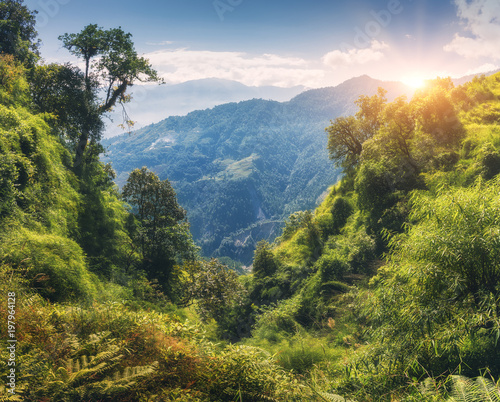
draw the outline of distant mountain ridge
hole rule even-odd
[[[470,81],[475,77],[481,75],[490,76],[499,72],[500,72],[500,69],[496,69],[489,72],[484,73],[480,74],[471,74],[463,77],[457,78],[452,79],[453,82],[455,86],[463,85],[464,84]]]
[[[250,265],[256,242],[264,238],[272,241],[279,232],[281,220],[296,211],[314,208],[330,185],[336,182],[339,176],[327,154],[325,128],[334,117],[356,113],[357,108],[354,102],[360,95],[374,95],[380,85],[387,90],[389,101],[402,94],[411,96],[412,90],[401,83],[379,81],[365,75],[347,81],[336,87],[311,90],[301,93],[286,103],[259,99],[220,105],[210,109],[191,112],[185,116],[173,116],[132,133],[106,139],[103,145],[109,150],[103,160],[111,162],[117,173],[117,184],[123,185],[130,171],[139,167],[146,166],[154,171],[163,179],[168,178],[176,189],[180,203],[187,210],[193,234],[205,255],[228,256]]]
[[[305,86],[296,86],[289,88],[270,86],[254,87],[245,85],[236,81],[214,78],[194,80],[172,85],[161,85],[133,86],[132,91],[132,101],[127,106],[128,114],[132,120],[137,121],[137,125],[141,127],[157,122],[166,116],[182,116],[196,110],[202,110],[226,103],[235,102],[258,98],[280,101],[287,101],[305,90]],[[115,124],[109,124],[105,137],[122,134],[124,132]],[[122,121],[121,111],[117,110],[111,116],[112,120],[118,122]]]

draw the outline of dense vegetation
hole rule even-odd
[[[205,256],[226,256],[250,266],[256,244],[261,238],[272,242],[279,234],[284,218],[297,210],[314,208],[329,187],[339,176],[339,169],[333,169],[328,157],[324,129],[330,118],[353,113],[355,109],[354,101],[362,94],[375,94],[382,82],[365,76],[350,80],[334,88],[307,91],[288,102],[278,102],[259,99],[222,105],[208,110],[196,111],[182,117],[172,117],[132,133],[104,140],[107,151],[104,161],[110,162],[117,173],[117,183],[122,186],[131,170],[147,166],[163,179],[168,178],[178,194],[180,204],[186,208],[194,238]],[[384,83],[390,91],[388,97],[392,99],[406,89],[401,83]]]
[[[0,360],[16,364],[0,367],[2,399],[32,401],[500,401],[499,333],[500,258],[500,74],[477,78],[456,89],[449,79],[436,79],[409,100],[400,97],[389,103],[384,90],[358,99],[353,117],[337,117],[327,129],[327,151],[344,173],[317,210],[292,212],[275,243],[258,242],[251,274],[239,276],[219,261],[200,258],[190,234],[188,221],[171,183],[145,168],[132,171],[119,193],[112,168],[99,160],[102,121],[109,98],[100,98],[99,86],[110,83],[70,65],[40,64],[33,15],[20,1],[1,1],[0,10],[2,35],[0,62],[0,290],[5,299],[0,305]],[[82,45],[96,38],[115,64],[104,67],[108,78],[125,79],[115,100],[126,102],[129,78],[126,61],[135,56],[130,36],[116,29],[108,31],[91,25],[78,34],[61,36],[65,40],[80,38]],[[109,38],[126,40],[126,47],[102,44]],[[141,58],[139,64],[151,78],[156,75]],[[9,378],[12,368],[15,374],[15,388]],[[17,340],[14,350],[8,340]]]
[[[263,313],[256,316],[251,338],[244,342],[278,353],[280,363],[323,385],[324,392],[335,392],[353,400],[499,400],[500,392],[494,381],[500,377],[499,346],[500,324],[498,320],[500,236],[499,194],[500,152],[500,74],[476,78],[466,85],[455,88],[449,79],[432,80],[409,101],[404,96],[388,103],[383,90],[371,97],[361,97],[357,102],[359,109],[355,116],[336,118],[327,129],[329,154],[345,173],[319,208],[291,215],[280,238],[272,245],[262,243],[255,252],[253,276],[249,283],[250,302],[264,304]]]

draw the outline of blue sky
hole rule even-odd
[[[168,83],[180,83],[188,80],[213,77],[236,80],[247,85],[263,85],[323,87],[337,84],[351,77],[366,74],[378,79],[410,81],[438,76],[459,76],[491,70],[500,67],[500,2],[496,0],[349,0],[286,0],[138,0],[26,0],[26,6],[39,11],[37,29],[43,42],[42,55],[48,61],[66,61],[72,59],[57,39],[60,34],[79,31],[88,23],[96,23],[105,28],[120,27],[132,34],[138,53],[146,56]]]

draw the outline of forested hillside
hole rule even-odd
[[[183,116],[195,110],[201,110],[230,102],[237,102],[255,98],[270,99],[278,101],[287,101],[305,90],[303,86],[287,88],[272,86],[259,87],[247,86],[235,81],[215,78],[207,78],[184,82],[179,84],[168,85],[135,87],[132,92],[131,101],[127,106],[127,112],[135,123],[134,128],[138,129],[159,121],[166,116]],[[107,124],[105,135],[106,137],[123,134],[123,130],[117,124]],[[122,110],[116,110],[109,116],[115,123],[121,121],[122,115]]]
[[[81,32],[62,35],[61,39],[67,49],[83,57],[88,67],[83,71],[74,65],[40,64],[33,13],[19,1],[1,1],[0,6],[0,248],[1,327],[1,400],[38,401],[233,400],[236,394],[257,400],[302,392],[293,375],[284,371],[265,353],[254,348],[218,345],[213,331],[210,339],[202,323],[224,314],[230,306],[236,305],[244,292],[235,274],[217,261],[201,260],[192,241],[185,215],[168,180],[161,180],[147,169],[135,170],[129,177],[121,195],[113,183],[114,171],[99,161],[102,118],[111,106],[126,99],[127,87],[139,79],[156,79],[155,71],[135,53],[131,36],[118,28],[108,29],[89,24]],[[100,86],[113,83],[103,99]],[[90,62],[99,55],[99,64]]]
[[[328,159],[324,129],[333,117],[352,114],[356,110],[355,101],[361,94],[374,95],[381,84],[387,89],[390,100],[411,90],[400,83],[383,82],[363,76],[348,81],[336,87],[304,92],[288,102],[283,103],[258,99],[237,103],[226,104],[210,109],[193,112],[183,117],[170,117],[158,123],[132,133],[102,141],[107,151],[103,160],[110,163],[117,174],[117,184],[122,185],[130,171],[146,165],[163,179],[168,177],[179,196],[179,203],[187,209],[193,235],[204,255],[227,256],[250,266],[256,243],[262,239],[272,241],[280,232],[283,219],[294,211],[314,208],[330,185],[339,178],[339,170],[334,168]]]
[[[500,231],[499,209],[500,137],[500,73],[487,78],[483,76],[455,89],[450,79],[432,80],[409,101],[403,97],[387,103],[383,89],[374,97],[360,99],[356,116],[336,118],[327,129],[329,154],[344,173],[342,180],[330,189],[330,194],[314,213],[302,212],[290,215],[282,234],[273,245],[261,242],[256,250],[248,302],[266,306],[256,318],[251,337],[246,343],[261,346],[279,355],[278,360],[283,366],[304,374],[316,384],[324,384],[324,391],[345,395],[348,400],[474,401],[499,400],[500,394],[497,380],[500,374],[498,337],[500,330],[498,319]]]
[[[287,217],[279,237],[272,243],[260,241],[253,256],[253,272],[240,276],[216,259],[202,259],[190,235],[189,220],[171,183],[146,168],[131,170],[119,192],[112,168],[100,160],[103,119],[111,106],[127,101],[128,87],[138,80],[158,80],[155,70],[135,52],[131,35],[118,28],[106,29],[92,24],[60,37],[65,48],[88,61],[88,67],[41,63],[33,13],[20,1],[1,1],[0,6],[0,270],[0,318],[1,399],[16,401],[191,401],[195,402],[250,401],[500,401],[500,305],[500,74],[477,78],[457,88],[448,77],[432,80],[409,100],[401,96],[389,102],[385,89],[357,98],[353,115],[333,118],[326,128],[326,152],[343,175],[314,211],[295,211]]]

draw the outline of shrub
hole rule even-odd
[[[99,282],[96,277],[87,270],[83,253],[80,247],[73,241],[64,237],[31,231],[26,229],[21,229],[18,233],[4,239],[1,252],[16,269],[26,269],[26,276],[32,280],[33,286],[42,296],[52,301],[62,301],[75,300],[90,301],[98,296]]]
[[[333,226],[338,230],[342,228],[346,224],[347,220],[353,213],[353,208],[349,202],[345,198],[341,197],[337,197],[334,202],[332,206],[331,211],[333,222]]]

